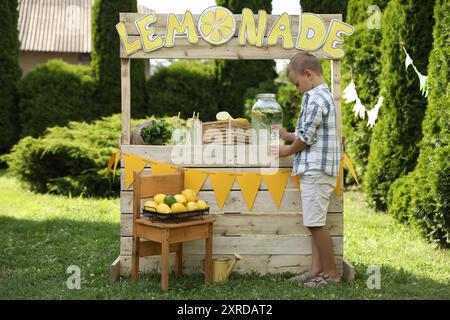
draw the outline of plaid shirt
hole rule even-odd
[[[306,92],[303,97],[301,113],[298,119],[295,131],[295,136],[310,146],[295,154],[294,158],[292,175],[296,175],[312,169],[320,170],[330,175],[335,176],[339,176],[339,164],[341,156],[341,151],[336,129],[336,110],[332,96],[326,84],[322,84]]]

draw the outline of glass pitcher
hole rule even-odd
[[[276,95],[271,93],[264,93],[257,95],[257,102],[253,105],[251,114],[253,133],[252,142],[258,144],[270,144],[276,141],[277,145],[279,141],[278,130],[274,131],[272,129],[272,125],[277,124],[282,124],[283,115],[281,107],[276,100]]]

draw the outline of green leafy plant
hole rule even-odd
[[[163,120],[156,121],[152,125],[142,128],[141,133],[142,138],[146,144],[155,145],[163,145],[167,143],[170,139],[172,134],[171,128],[169,126],[168,122]]]

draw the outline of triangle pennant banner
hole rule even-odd
[[[296,186],[299,191],[301,191],[300,182],[299,176],[297,175],[293,176],[291,176],[291,178],[293,182]]]
[[[253,206],[255,198],[256,198],[262,178],[261,174],[255,173],[241,173],[243,174],[238,174],[236,178],[240,187],[242,193],[248,208],[251,210]]]
[[[266,184],[274,202],[278,209],[280,207],[281,201],[283,197],[283,196],[290,173],[289,171],[279,171],[279,172],[273,175],[263,175],[263,178]]]
[[[209,176],[215,195],[217,202],[219,208],[222,208],[227,198],[235,179],[235,175],[231,173],[221,172],[213,172],[215,173],[209,172]]]
[[[157,161],[150,161],[151,165],[151,173],[152,175],[161,174],[171,174],[176,173],[178,172],[178,168],[176,166],[168,164],[156,162]]]
[[[140,172],[144,169],[145,165],[150,161],[146,159],[141,157],[125,153],[123,155],[125,171],[125,185],[127,190],[132,184],[134,179],[133,174],[135,171]]]
[[[190,189],[197,193],[199,192],[204,183],[204,182],[208,176],[208,173],[202,170],[192,169],[185,169],[184,172],[184,188],[186,189]]]
[[[339,197],[342,195],[342,191],[343,177],[343,162],[341,157],[340,167],[339,169],[339,173],[336,186],[334,191],[335,191],[336,196]]]
[[[353,177],[359,186],[359,184],[356,172],[351,161],[348,157],[347,154],[343,154],[342,159],[343,163],[350,172]]]

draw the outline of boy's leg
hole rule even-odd
[[[313,275],[317,275],[321,272],[323,272],[323,268],[321,262],[319,250],[314,237],[311,237],[312,257],[311,272]]]
[[[332,239],[328,230],[326,227],[308,227],[311,232],[313,240],[316,243],[322,268],[322,272],[327,274],[336,282],[340,282],[341,278],[336,268]]]

